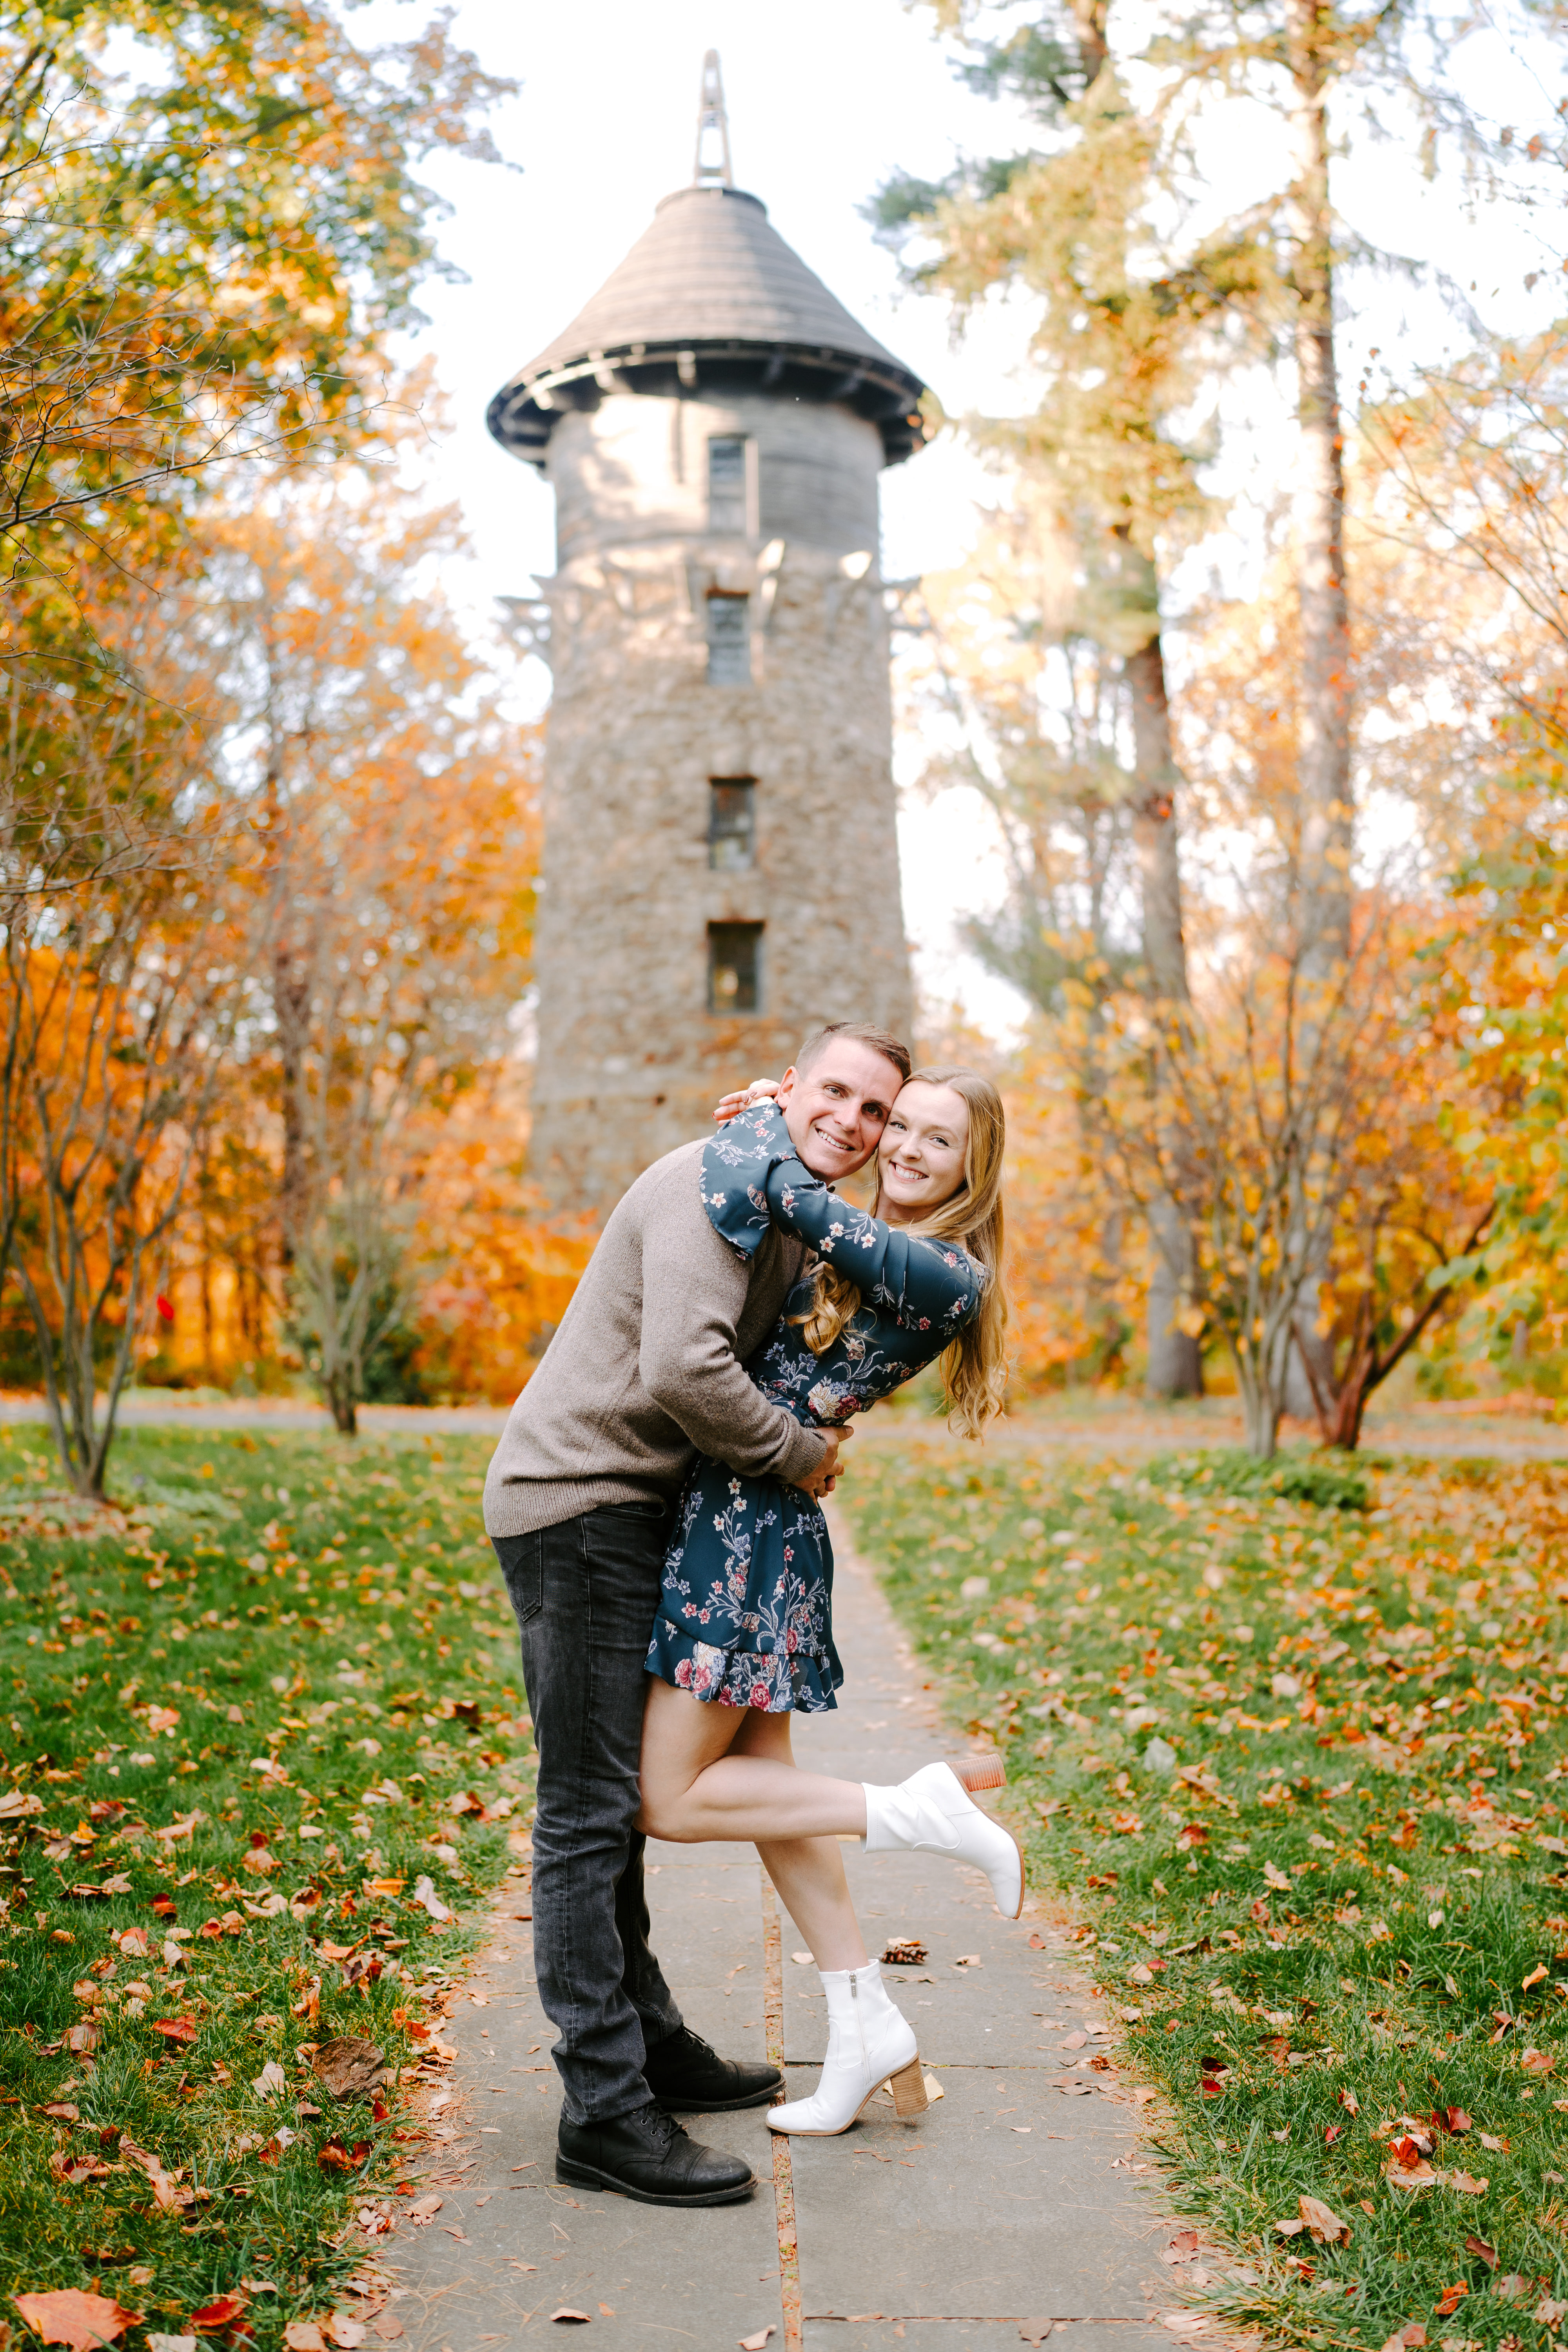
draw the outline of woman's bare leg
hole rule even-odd
[[[746,1752],[739,1741],[742,1725],[786,1720],[701,1701],[652,1675],[648,1676],[640,1772],[643,1801],[637,1825],[647,1833],[680,1843],[735,1839],[757,1843],[865,1833],[867,1818],[863,1785],[797,1769],[785,1752]]]
[[[860,1969],[868,1959],[853,1909],[836,1834],[799,1831],[799,1784],[826,1791],[850,1791],[858,1801],[858,1828],[863,1833],[866,1804],[860,1786],[799,1772],[792,1759],[789,1716],[732,1709],[700,1701],[649,1676],[641,1765],[643,1804],[638,1824],[648,1832],[686,1843],[729,1837],[750,1840],[822,1971]],[[696,1825],[710,1817],[711,1792],[697,1789],[722,1769],[735,1787],[720,1790],[719,1804],[725,1826],[706,1829]],[[805,1815],[844,1810],[841,1795],[806,1797]],[[757,1826],[731,1826],[742,1793]]]

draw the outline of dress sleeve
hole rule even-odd
[[[767,1101],[741,1115],[706,1144],[703,1160],[704,1204],[716,1229],[749,1256],[771,1224],[805,1241],[821,1258],[850,1277],[865,1298],[908,1328],[957,1332],[979,1311],[984,1284],[983,1270],[954,1243],[906,1234],[843,1201],[797,1158],[782,1113]]]

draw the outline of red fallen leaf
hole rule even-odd
[[[197,2038],[199,2028],[195,2021],[188,2016],[183,2014],[178,2017],[150,2021],[151,2030],[163,2036],[170,2042],[180,2044],[189,2044]]]
[[[373,2098],[372,2105],[373,2120],[379,2122],[389,2120],[392,2110],[378,2095]]]
[[[171,1302],[162,1293],[155,1295],[155,1308],[159,1319],[168,1325],[173,1325],[174,1318],[174,1311]]]
[[[1430,2119],[1436,2131],[1460,2136],[1472,2130],[1472,2117],[1460,2107],[1449,2106],[1433,2109]]]
[[[1460,2302],[1468,2293],[1468,2284],[1461,2281],[1454,2283],[1445,2289],[1435,2307],[1438,2316],[1447,2317],[1452,2315]]]
[[[13,2299],[26,2326],[47,2344],[63,2344],[83,2352],[112,2343],[130,2327],[140,2324],[141,2315],[123,2310],[113,2299],[75,2290],[16,2294]]]
[[[1205,1826],[1194,1822],[1184,1825],[1178,1834],[1176,1843],[1179,1851],[1208,1843],[1209,1833]]]
[[[1324,2137],[1326,2145],[1332,2145],[1337,2138],[1342,2136],[1343,2126],[1330,2126],[1325,2128]]]
[[[1390,2146],[1390,2158],[1408,2171],[1416,2168],[1424,2159],[1424,2151],[1415,2139],[1405,2136],[1393,2141]]]
[[[153,1898],[151,1906],[157,1916],[163,1918],[173,1918],[177,1916],[177,1906],[168,1895],[161,1894]]]
[[[351,2151],[335,2137],[323,2143],[318,2151],[318,2166],[325,2172],[347,2172],[359,2168],[369,2154],[369,2142],[357,2141]]]
[[[199,2333],[219,2332],[232,2327],[243,2315],[247,2307],[248,2298],[242,2293],[232,2292],[222,2295],[192,2314],[188,2325],[191,2329]]]

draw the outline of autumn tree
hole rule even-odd
[[[331,436],[363,433],[379,401],[384,337],[411,319],[416,284],[434,265],[430,193],[414,176],[418,159],[436,149],[489,153],[477,115],[503,89],[451,44],[442,17],[412,40],[363,49],[319,0],[21,0],[0,26],[0,205],[5,231],[0,278],[0,524],[13,587],[27,583],[32,604],[64,625],[76,567],[109,548],[143,570],[166,560],[186,493],[209,482],[217,461],[262,448],[307,459]]]
[[[247,1045],[247,1066],[273,1118],[279,1299],[340,1427],[352,1433],[375,1344],[405,1311],[420,1268],[439,1254],[419,1234],[421,1171],[456,1104],[495,1079],[513,1045],[510,1023],[527,980],[536,854],[532,731],[508,719],[500,683],[430,579],[435,559],[460,550],[451,511],[423,511],[386,470],[305,489],[281,483],[269,504],[213,525],[211,628],[221,642],[233,707],[225,775],[266,839],[268,929],[257,979],[262,1011]]]

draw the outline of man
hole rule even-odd
[[[510,1418],[486,1478],[485,1517],[517,1618],[540,1766],[533,1841],[535,1961],[543,2007],[561,2034],[553,2053],[563,2084],[556,2177],[658,2204],[705,2205],[741,2200],[755,2185],[749,2163],[692,2141],[668,2111],[720,2112],[771,2104],[784,2087],[778,2070],[723,2060],[687,2029],[648,1945],[641,1834],[635,1830],[647,1656],[673,1505],[696,1453],[821,1494],[831,1489],[845,1431],[809,1430],[760,1393],[742,1367],[775,1321],[802,1265],[803,1245],[775,1232],[743,1263],[710,1224],[700,1202],[700,1141],[670,1152],[638,1178],[613,1213],[564,1318]],[[828,1181],[854,1173],[872,1156],[910,1058],[897,1039],[865,1024],[836,1024],[807,1039],[781,1086],[780,1105],[800,1160]]]

